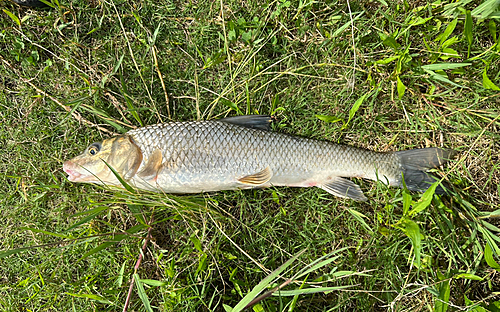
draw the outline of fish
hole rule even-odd
[[[360,187],[348,178],[359,178],[378,181],[390,186],[405,187],[411,191],[424,192],[438,179],[427,171],[442,166],[457,154],[454,150],[434,147],[391,152],[377,152],[366,149],[272,131],[271,127],[272,117],[265,115],[247,115],[204,121],[170,122],[138,128],[90,145],[80,155],[63,163],[63,169],[68,175],[68,181],[124,187],[118,176],[135,188],[148,191],[178,194],[185,194],[283,186],[294,187],[318,187],[335,196],[360,201],[367,200]],[[444,195],[446,187],[443,182],[436,187],[435,193]]]

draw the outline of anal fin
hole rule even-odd
[[[146,164],[143,169],[139,172],[138,171],[137,176],[147,181],[150,180],[154,179],[157,175],[162,165],[162,154],[161,150],[157,149],[150,155]]]
[[[359,186],[349,180],[339,177],[335,177],[318,186],[322,189],[335,196],[352,199],[358,201],[365,201],[368,199],[364,195]]]
[[[255,186],[261,185],[267,182],[271,179],[273,175],[272,170],[268,167],[265,168],[265,169],[261,171],[251,175],[248,175],[237,180],[239,181],[239,182],[250,185]]]

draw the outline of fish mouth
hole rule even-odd
[[[87,178],[89,175],[82,174],[76,170],[75,169],[75,164],[69,161],[65,161],[63,165],[63,169],[68,175],[68,180],[72,182],[76,182],[81,181]]]

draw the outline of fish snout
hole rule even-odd
[[[68,180],[72,182],[78,181],[78,180],[82,175],[76,170],[76,165],[70,161],[67,161],[63,163],[63,169],[68,175]]]

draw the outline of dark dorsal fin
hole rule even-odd
[[[271,116],[265,115],[246,115],[242,116],[229,117],[217,120],[220,121],[237,125],[249,128],[257,129],[262,130],[267,130],[267,131],[271,130],[270,123],[271,125],[272,120]]]

